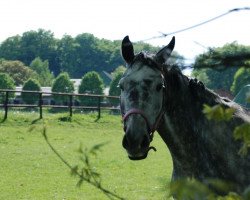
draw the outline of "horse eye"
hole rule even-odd
[[[163,85],[164,84],[159,84],[156,86],[156,90],[159,91],[162,89]]]

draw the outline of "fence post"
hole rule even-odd
[[[102,97],[98,96],[98,119],[100,119],[101,115],[101,98]]]
[[[72,117],[72,109],[73,102],[72,98],[73,100],[72,96],[74,95],[69,95],[69,99],[70,101],[69,105],[70,117]]]
[[[42,101],[42,92],[39,92],[39,103],[40,115],[40,119],[44,118],[43,117],[42,110],[43,99]]]
[[[9,91],[6,91],[5,102],[4,103],[4,107],[5,111],[4,120],[6,120],[8,115],[8,103]]]

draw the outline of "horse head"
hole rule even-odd
[[[122,143],[123,147],[127,150],[128,155],[131,160],[138,160],[146,158],[149,150],[155,148],[149,146],[153,138],[153,134],[157,129],[163,115],[165,111],[164,106],[164,99],[166,88],[164,77],[164,68],[166,62],[174,48],[175,42],[175,38],[173,37],[169,44],[163,48],[156,54],[147,54],[143,52],[134,55],[133,45],[130,41],[127,35],[122,42],[121,50],[122,56],[127,65],[127,69],[124,74],[119,83],[121,91],[120,103],[124,126],[124,130],[125,134]]]

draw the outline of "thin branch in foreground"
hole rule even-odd
[[[121,197],[113,192],[110,191],[102,187],[100,181],[99,182],[96,178],[96,175],[100,175],[96,173],[90,170],[89,171],[88,165],[86,169],[87,173],[87,176],[85,176],[86,174],[84,170],[82,169],[80,173],[78,170],[78,166],[72,167],[60,154],[53,146],[50,142],[47,135],[47,128],[45,124],[46,123],[43,123],[42,134],[46,142],[50,148],[63,163],[71,170],[71,174],[74,175],[78,176],[80,179],[77,185],[80,186],[84,181],[91,185],[102,192],[110,199],[114,199],[125,200],[125,198]],[[86,154],[84,156],[88,161],[88,158]]]

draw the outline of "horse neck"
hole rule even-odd
[[[166,94],[165,103],[166,111],[163,119],[158,131],[162,138],[169,148],[172,153],[176,155],[185,155],[188,150],[190,154],[192,154],[191,150],[187,149],[187,144],[195,144],[195,140],[197,140],[197,135],[194,133],[197,133],[200,126],[206,120],[204,114],[202,113],[203,105],[205,104],[214,105],[220,102],[220,97],[206,88],[200,83],[196,81],[192,82],[194,80],[184,76],[181,72],[175,71],[172,73],[166,74],[165,78],[167,87],[166,88]],[[194,148],[190,146],[190,149],[196,149]]]

